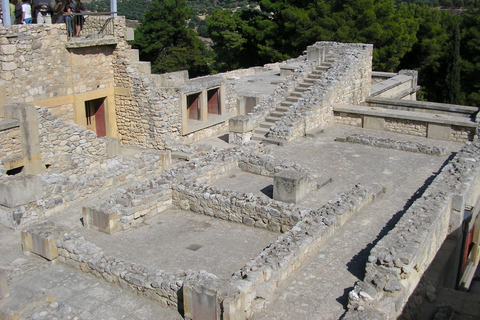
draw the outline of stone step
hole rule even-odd
[[[305,78],[303,83],[308,83],[312,85],[314,84],[317,79],[315,79]]]
[[[291,92],[290,96],[291,95],[293,97],[300,97],[302,96],[304,91],[297,91],[295,88],[295,91]]]
[[[150,75],[151,73],[151,63],[148,61],[139,61],[137,62],[131,63],[136,67],[140,74],[145,75]]]
[[[282,106],[284,105],[276,106],[278,107],[274,110],[280,112],[284,112],[288,111],[288,110],[291,105],[290,103],[288,106]]]
[[[320,72],[324,72],[329,69],[329,66],[321,65],[322,66],[317,66],[315,69],[315,71]]]
[[[130,62],[132,63],[141,61],[139,59],[139,50],[137,49],[130,49],[125,51],[127,52]]]
[[[278,111],[274,111],[270,113],[271,118],[272,117],[276,117],[280,118],[282,117],[284,112]]]
[[[280,107],[285,107],[289,108],[292,104],[293,106],[293,102],[284,101],[280,103]]]
[[[306,77],[310,79],[314,79],[316,80],[321,78],[323,76],[320,74],[310,74]]]
[[[302,94],[308,90],[308,87],[296,87],[294,91],[294,92],[298,92],[302,93]]]
[[[269,132],[269,128],[257,128],[253,131],[254,135],[263,135],[263,136],[267,134]]]
[[[278,119],[279,121],[281,117],[274,116],[270,115],[271,116],[267,116],[265,120],[265,121],[270,122],[274,122],[274,123],[278,121]]]
[[[254,141],[264,141],[262,140],[266,137],[259,135],[254,135],[256,134],[252,135],[251,140]]]
[[[260,128],[268,128],[268,129],[274,125],[276,123],[272,122],[270,122],[264,121],[266,122],[262,122],[260,125]]]
[[[288,96],[285,100],[286,101],[293,102],[297,102],[299,99],[299,97]]]

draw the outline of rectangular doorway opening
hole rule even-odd
[[[106,97],[97,99],[85,101],[85,107],[86,123],[87,129],[92,131],[96,133],[98,137],[102,137],[106,136],[105,108],[105,103]]]
[[[211,114],[221,114],[220,104],[219,95],[219,90],[217,87],[216,89],[212,89],[207,91],[208,107],[208,113]]]
[[[195,120],[200,120],[200,111],[201,111],[199,102],[200,98],[200,93],[195,93],[197,94],[192,94],[187,96],[187,105],[188,119]]]

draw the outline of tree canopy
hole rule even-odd
[[[183,70],[188,70],[191,77],[208,74],[210,72],[209,67],[209,53],[195,32],[187,27],[186,21],[192,17],[192,13],[186,5],[185,0],[160,0],[152,2],[149,8],[145,13],[140,25],[135,32],[135,39],[133,43],[134,47],[140,49],[140,56],[142,60],[152,61],[152,72],[157,73],[162,73]]]

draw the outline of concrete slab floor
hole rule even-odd
[[[277,238],[279,234],[263,229],[251,227],[181,210],[167,210],[147,220],[142,224],[110,235],[91,229],[82,228],[78,229],[87,240],[96,244],[108,255],[118,257],[147,266],[161,269],[171,273],[180,270],[205,270],[216,275],[221,278],[228,278],[237,270],[244,266],[246,262],[256,257],[263,249]]]

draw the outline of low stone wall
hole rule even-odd
[[[342,226],[349,218],[364,206],[372,202],[383,194],[383,188],[371,188],[357,185],[341,193],[317,210],[308,210],[307,214],[291,229],[278,237],[276,241],[267,247],[254,259],[249,262],[240,270],[234,273],[232,279],[245,281],[244,288],[245,310],[248,317],[254,312],[261,310],[266,302],[283,281],[287,278],[333,234],[337,228]]]
[[[110,233],[115,231],[120,228],[124,230],[135,224],[143,221],[146,215],[152,217],[172,206],[172,190],[169,182],[159,178],[150,178],[150,179],[139,181],[128,187],[118,190],[115,194],[91,204],[83,208],[84,214],[84,224],[89,227],[99,228],[89,221],[92,218],[103,220],[105,225],[100,227],[105,229],[107,224],[111,224],[111,230],[101,230]]]
[[[424,122],[412,120],[396,119],[391,118],[387,118],[385,121],[385,131],[395,132],[398,133],[412,135],[416,136],[427,137],[428,124]]]
[[[72,232],[66,232],[57,239],[56,244],[58,248],[58,260],[83,272],[92,274],[98,278],[102,279],[119,286],[124,289],[149,298],[162,304],[173,308],[182,307],[182,301],[183,297],[181,291],[184,279],[193,273],[192,271],[180,271],[174,274],[166,272],[160,269],[146,267],[140,264],[131,262],[104,254],[100,248],[84,239],[79,232],[74,231]]]
[[[370,91],[370,78],[372,58],[372,46],[364,44],[345,44],[330,42],[318,42],[315,46],[324,47],[328,55],[337,57],[330,67],[316,82],[308,91],[303,94],[301,99],[290,107],[269,131],[268,138],[279,139],[290,141],[306,135],[307,132],[313,131],[333,124],[333,105],[340,104],[358,104],[365,100]]]
[[[447,151],[446,147],[436,146],[431,146],[423,144],[413,141],[400,141],[386,138],[382,138],[366,135],[358,134],[354,134],[343,138],[338,138],[334,141],[339,141],[360,144],[378,147],[405,151],[418,153],[422,153],[432,155],[436,155],[441,156],[446,155]]]
[[[365,271],[366,275],[363,281],[357,283],[354,290],[349,293],[350,319],[368,319],[361,315],[363,310],[374,310],[380,318],[392,319],[397,317],[446,238],[452,232],[456,230],[461,226],[466,205],[474,206],[479,197],[480,164],[476,160],[480,155],[480,146],[478,142],[466,144],[450,162],[444,167],[440,173],[428,187],[420,198],[413,203],[393,229],[372,248]]]

